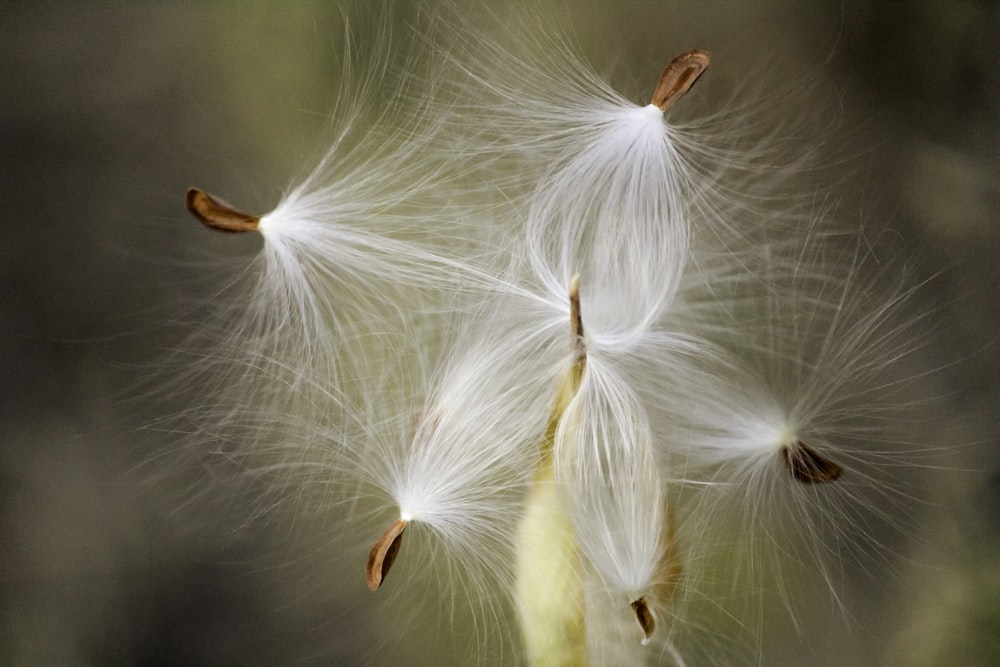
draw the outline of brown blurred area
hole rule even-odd
[[[0,311],[2,350],[0,465],[0,665],[206,664],[380,664],[368,641],[375,632],[336,601],[363,587],[361,560],[356,583],[320,577],[314,587],[308,557],[273,576],[270,566],[292,534],[279,521],[234,528],[243,519],[196,500],[209,481],[202,470],[158,471],[187,435],[157,427],[162,417],[186,408],[185,396],[155,392],[156,365],[165,351],[179,346],[200,305],[219,290],[218,279],[253,253],[253,241],[215,238],[185,214],[185,188],[196,184],[254,211],[265,211],[314,157],[334,95],[345,13],[354,24],[374,20],[375,9],[360,2],[345,11],[325,3],[8,4],[0,22],[0,169],[4,214],[0,226]],[[600,54],[602,34],[627,35],[634,21],[644,55],[665,49],[664,57],[694,46],[733,57],[719,69],[732,76],[746,63],[818,73],[839,96],[840,108],[786,111],[837,116],[860,166],[864,214],[892,232],[926,275],[944,326],[929,349],[941,359],[933,382],[945,405],[936,444],[943,449],[926,472],[932,497],[921,498],[920,535],[899,556],[894,579],[859,585],[848,625],[825,626],[839,611],[805,618],[799,633],[764,637],[763,665],[1000,665],[1000,448],[1000,304],[1000,69],[1000,2],[926,2],[760,3],[738,9],[733,3],[627,3],[575,13],[582,45]],[[415,12],[407,3],[398,4],[400,29]]]

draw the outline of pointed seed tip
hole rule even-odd
[[[371,592],[379,589],[392,566],[400,548],[402,535],[408,523],[407,519],[399,518],[390,526],[376,542],[370,552],[365,572],[366,584]]]

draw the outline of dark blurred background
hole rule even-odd
[[[234,243],[207,233],[183,210],[183,191],[196,184],[254,211],[266,210],[315,156],[336,91],[345,14],[356,24],[374,21],[378,8],[362,3],[238,3],[6,3],[0,13],[0,198],[5,210],[0,226],[0,340],[2,435],[0,439],[0,665],[216,664],[379,664],[356,645],[373,631],[334,603],[345,584],[316,574],[308,558],[271,576],[292,535],[280,522],[242,522],[200,499],[207,474],[175,465],[187,436],[159,427],[162,417],[187,408],[183,391],[156,392],[157,361],[184,341],[187,322],[220,285],[212,282],[254,253],[253,241]],[[768,3],[611,3],[573,8],[570,26],[588,53],[628,60],[628,49],[665,58],[694,45],[714,52],[720,79],[805,73],[823,92],[818,108],[775,109],[830,118],[840,155],[854,156],[856,191],[839,192],[879,229],[891,229],[929,283],[940,333],[929,349],[941,371],[930,380],[945,403],[934,438],[943,451],[927,472],[929,490],[919,513],[918,548],[899,554],[892,579],[882,579],[850,611],[852,632],[825,630],[823,615],[806,619],[799,633],[766,638],[764,654],[747,658],[768,665],[1000,665],[1000,462],[997,457],[1000,386],[1000,264],[1000,3],[966,0],[912,2]],[[393,25],[402,34],[416,13],[409,3],[397,3]],[[537,10],[568,13],[567,5],[539,2]],[[288,592],[311,581],[309,595]]]

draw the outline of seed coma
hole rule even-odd
[[[674,58],[663,71],[651,99],[651,104],[657,107],[664,113],[672,107],[694,84],[710,64],[710,56],[707,51],[695,49],[683,53]]]
[[[236,233],[256,231],[260,223],[260,218],[241,212],[222,200],[211,195],[197,188],[191,187],[186,194],[186,205],[188,210],[192,215],[206,226],[217,231],[229,233]]]
[[[800,482],[806,484],[825,483],[834,481],[840,477],[843,471],[839,465],[824,456],[803,441],[798,440],[792,444],[785,446],[782,451],[784,461],[795,479]]]
[[[370,591],[378,590],[391,568],[400,548],[402,535],[408,523],[407,519],[399,518],[390,526],[376,542],[370,552],[365,572],[365,580]]]

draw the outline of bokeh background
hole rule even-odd
[[[243,489],[224,499],[206,469],[176,465],[190,437],[162,419],[187,408],[183,386],[157,392],[160,359],[181,345],[200,308],[255,250],[254,241],[209,234],[183,211],[183,191],[196,184],[254,211],[267,210],[318,153],[337,86],[345,15],[354,25],[375,21],[382,10],[373,3],[9,3],[0,10],[0,236],[0,665],[217,664],[383,664],[372,646],[393,629],[368,627],[360,580],[346,582],[327,576],[289,518],[254,520],[239,511]],[[710,76],[765,90],[771,81],[808,80],[817,104],[790,107],[779,97],[768,114],[801,114],[827,120],[831,155],[851,157],[839,195],[877,228],[897,236],[918,276],[931,277],[927,302],[939,331],[928,350],[940,369],[931,380],[939,409],[927,438],[942,451],[927,467],[915,538],[874,582],[858,576],[846,617],[828,604],[793,628],[767,635],[762,652],[745,658],[766,665],[1000,665],[1000,410],[1000,228],[1000,3],[978,0],[905,2],[698,2],[534,3],[533,11],[558,14],[594,63],[646,63],[655,74],[665,58],[695,45],[716,55]],[[399,1],[390,24],[403,36],[420,11]],[[419,650],[382,653],[385,664],[419,664]]]

